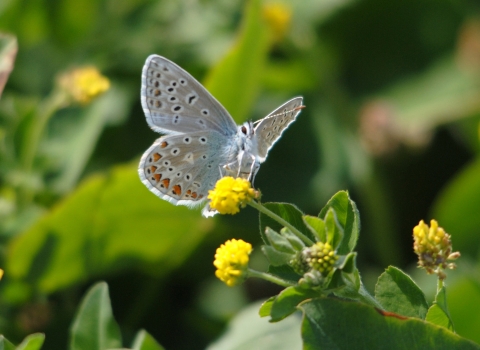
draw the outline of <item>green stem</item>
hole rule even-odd
[[[444,283],[443,279],[439,278],[437,280],[437,295],[440,292],[444,285]]]
[[[252,200],[248,204],[256,209],[262,213],[268,216],[279,223],[283,226],[288,228],[293,233],[298,237],[308,246],[313,246],[314,242],[296,228],[293,226],[288,222],[256,201]]]
[[[248,268],[247,278],[248,277],[254,277],[266,280],[281,286],[285,287],[289,287],[294,285],[282,279],[267,273],[261,272]]]
[[[55,90],[39,105],[38,113],[32,122],[21,149],[22,169],[26,175],[30,175],[32,171],[35,158],[38,152],[39,145],[47,124],[50,119],[56,111],[60,109],[67,101],[67,96],[63,91]],[[33,190],[25,186],[22,186],[20,194],[20,205],[28,205],[31,201],[33,197]]]

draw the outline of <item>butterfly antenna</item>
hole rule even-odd
[[[262,119],[258,120],[254,122],[253,121],[253,125],[255,125],[259,123],[260,122],[265,119],[269,119],[275,117],[292,112],[306,108],[306,106],[302,105],[297,107],[296,107],[290,110],[283,112],[268,116]]]

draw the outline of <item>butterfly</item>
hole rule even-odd
[[[266,159],[268,152],[284,131],[296,118],[302,108],[302,97],[296,97],[277,108],[264,118],[254,123],[248,121],[238,127],[225,108],[192,76],[173,62],[159,55],[150,55],[147,59],[142,72],[141,101],[148,125],[155,131],[164,134],[154,142],[141,158],[138,171],[141,180],[149,190],[159,197],[176,205],[195,206],[207,201],[208,191],[213,189],[217,180],[224,176],[242,177],[252,182],[260,166]],[[216,212],[207,205],[202,212],[205,217],[213,216]]]

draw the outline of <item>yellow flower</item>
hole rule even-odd
[[[318,271],[324,276],[328,275],[328,273],[332,270],[333,266],[338,258],[333,248],[329,243],[317,242],[311,248],[307,248],[305,256],[306,256],[305,260],[310,267],[314,270]]]
[[[4,274],[4,270],[0,269],[0,280],[1,280]]]
[[[457,266],[453,263],[448,262],[456,259],[461,256],[459,252],[452,253],[452,249],[451,236],[446,233],[444,229],[438,226],[438,222],[435,220],[431,220],[430,227],[421,220],[418,225],[414,227],[413,231],[414,243],[414,250],[419,258],[418,265],[426,270],[428,274],[437,274],[441,280],[447,278],[443,270],[447,268],[453,269]]]
[[[235,179],[232,177],[224,177],[216,182],[214,190],[209,191],[208,199],[211,199],[210,206],[211,208],[216,210],[222,214],[235,214],[239,212],[239,207],[243,207],[256,196],[256,193],[248,180],[240,178]]]
[[[263,8],[263,16],[271,30],[273,34],[273,38],[275,42],[281,41],[287,32],[290,25],[291,19],[291,9],[285,5],[280,3],[272,3],[270,4],[266,4]]]
[[[231,239],[227,241],[218,248],[217,248],[215,256],[214,265],[217,269],[215,273],[216,277],[225,283],[230,287],[241,283],[246,277],[247,267],[248,269],[249,255],[252,250],[252,245],[242,240]]]
[[[95,98],[108,90],[110,86],[110,81],[98,71],[95,67],[88,66],[85,67],[74,69],[62,75],[59,79],[59,84],[73,99],[75,101],[81,104],[88,104]]]

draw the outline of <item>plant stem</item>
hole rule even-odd
[[[60,109],[67,101],[67,96],[63,91],[55,90],[39,105],[38,111],[31,124],[21,150],[21,161],[22,169],[27,176],[31,175],[35,158],[38,152],[39,145],[47,124],[50,119],[56,111]],[[24,184],[20,190],[20,206],[28,205],[32,200],[34,194],[31,188],[26,187]]]
[[[440,292],[444,285],[444,283],[443,279],[439,278],[437,280],[437,295]]]
[[[250,277],[254,277],[266,280],[281,286],[285,287],[289,287],[294,285],[282,279],[267,273],[262,272],[254,270],[249,268],[247,276]]]
[[[288,228],[293,233],[298,237],[308,246],[313,246],[314,242],[309,238],[288,222],[273,212],[269,210],[261,204],[253,200],[248,203],[248,204],[256,209],[262,213],[268,216],[279,223],[283,226]]]

